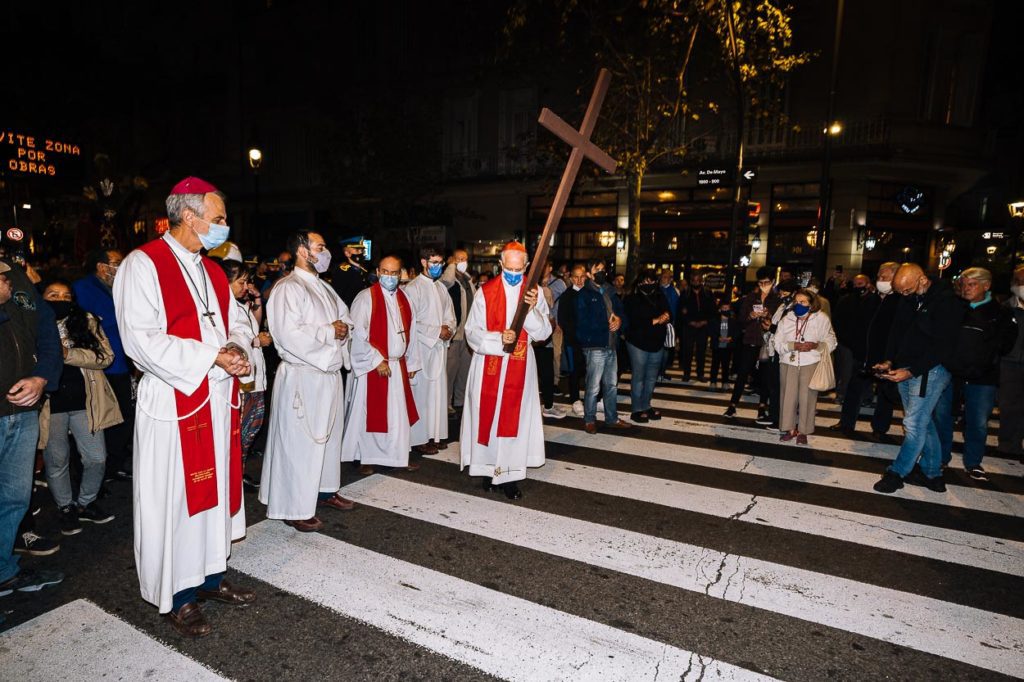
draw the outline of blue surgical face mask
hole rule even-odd
[[[215,223],[206,223],[210,226],[208,233],[204,234],[195,231],[203,247],[207,250],[215,249],[223,244],[228,238],[231,230],[228,226]]]
[[[806,305],[800,304],[796,304],[792,307],[794,312],[798,317],[802,317],[810,311],[810,307]]]
[[[428,275],[431,279],[437,279],[441,276],[444,266],[442,263],[428,263],[427,271]]]
[[[503,268],[503,276],[506,282],[511,286],[517,286],[522,282],[523,276],[523,272],[513,272]]]
[[[398,289],[399,281],[399,276],[395,275],[379,275],[379,281],[382,287],[388,291],[392,292]]]

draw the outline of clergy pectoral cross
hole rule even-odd
[[[584,157],[589,159],[608,173],[614,173],[617,167],[616,161],[593,143],[590,139],[610,83],[610,72],[601,68],[580,129],[576,130],[547,108],[542,109],[538,122],[573,148],[564,171],[523,286],[523,291],[529,291],[536,287],[543,271],[552,239],[562,217]],[[518,341],[529,308],[521,299],[510,327]],[[511,353],[515,349],[516,341],[504,345],[505,353]]]
[[[215,327],[214,322],[215,313],[212,311],[208,311],[201,314],[202,317],[207,319],[205,320],[211,327]]]

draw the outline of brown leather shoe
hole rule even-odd
[[[313,532],[321,530],[323,526],[323,522],[315,516],[305,520],[285,520],[284,523],[300,532]]]
[[[199,589],[196,594],[198,601],[211,600],[236,606],[245,606],[256,601],[256,594],[251,590],[234,585],[227,580],[223,579],[218,589],[213,591]]]
[[[449,447],[447,441],[439,441],[436,443],[436,447],[439,451],[441,450],[445,450]]]
[[[328,507],[339,510],[344,511],[352,510],[356,504],[353,501],[343,497],[336,493],[336,494],[325,500],[319,501],[318,505],[322,507]]]
[[[419,454],[424,455],[434,455],[438,453],[438,449],[436,445],[428,441],[427,443],[415,446],[412,447],[412,451]]]
[[[420,468],[420,464],[419,464],[415,462],[411,462],[406,466],[406,470],[412,472],[418,471]]]
[[[359,474],[365,476],[374,474],[374,467],[371,465],[361,465],[359,469]]]
[[[197,603],[191,602],[181,607],[178,611],[165,614],[164,616],[181,635],[192,638],[198,638],[210,634],[212,628]]]
[[[585,423],[584,428],[585,432],[592,435],[597,433],[597,428],[595,423]]]
[[[603,424],[604,428],[615,430],[632,430],[634,427],[626,421],[620,419],[614,423],[609,424],[607,423]]]

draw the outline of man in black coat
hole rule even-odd
[[[875,378],[871,368],[884,360],[890,331],[899,305],[900,295],[893,291],[892,280],[899,267],[899,263],[887,262],[879,267],[875,291],[854,298],[848,297],[840,302],[834,315],[835,327],[841,343],[848,347],[853,358],[852,373],[843,399],[841,420],[832,427],[848,436],[853,436],[865,393],[870,394]],[[874,442],[894,442],[887,434],[892,422],[893,409],[898,398],[894,386],[884,382],[878,385],[876,407],[871,421],[872,431],[868,439]]]
[[[709,336],[709,324],[718,317],[718,312],[713,294],[704,288],[704,275],[700,273],[692,273],[690,280],[690,286],[688,290],[680,294],[676,321],[681,341],[680,355],[683,374],[682,382],[689,382],[691,378],[691,361],[695,360],[698,382],[705,382],[705,357]]]

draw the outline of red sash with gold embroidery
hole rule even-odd
[[[204,379],[190,396],[174,390],[184,473],[185,491],[189,517],[213,508],[218,504],[218,489],[215,464],[215,452],[211,410],[209,404],[210,390],[208,377]],[[201,334],[199,314],[192,295],[170,246],[162,239],[156,239],[139,248],[154,262],[161,288],[161,294],[167,320],[167,334],[184,339],[201,340]],[[233,515],[239,510],[242,498],[240,410],[231,407],[231,427],[229,461],[229,511]],[[228,318],[228,303],[231,297],[229,286],[224,271],[207,258],[203,258],[202,263],[216,293],[220,313],[226,330]],[[238,395],[238,381],[235,377],[232,382],[232,396]]]
[[[513,353],[508,356],[509,365],[506,372],[497,430],[497,437],[518,437],[521,406],[526,374],[528,342],[528,337],[524,329],[520,334]],[[478,434],[478,444],[488,445],[495,414],[500,380],[505,356],[486,355],[484,359],[484,370],[481,393],[480,420]],[[498,277],[491,280],[481,288],[485,301],[487,331],[502,333],[506,328],[506,300],[502,278]]]
[[[388,433],[387,407],[390,378],[380,375],[375,369],[367,373],[367,417],[366,428],[368,433]],[[379,283],[371,286],[371,313],[369,335],[369,343],[386,361],[390,358],[388,344],[388,314],[383,290]],[[397,289],[396,297],[406,340],[406,350],[399,362],[403,383],[407,410],[410,426],[418,421],[419,417],[412,392],[407,368],[406,355],[411,342],[410,333],[412,318],[411,308],[403,291]]]

